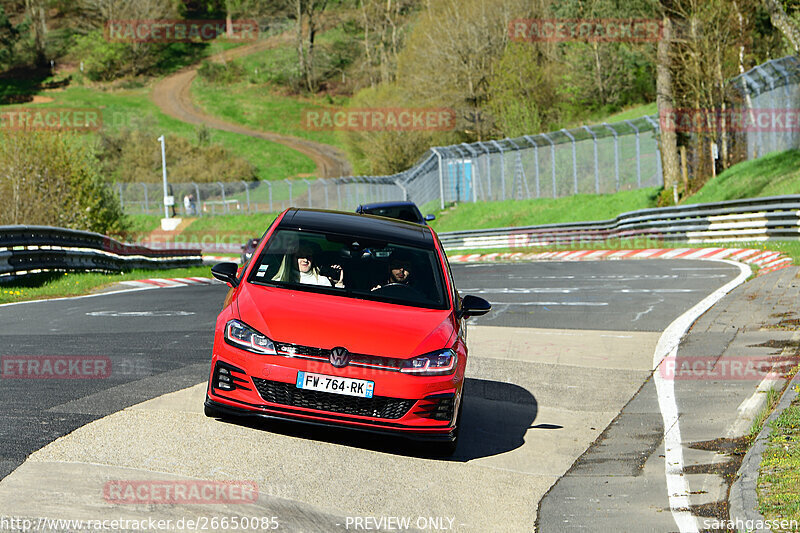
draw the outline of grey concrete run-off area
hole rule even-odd
[[[790,267],[754,279],[736,288],[696,321],[680,345],[675,367],[695,369],[674,375],[674,388],[679,414],[679,423],[684,460],[683,475],[688,483],[692,514],[700,531],[724,529],[721,521],[729,519],[728,508],[729,481],[735,478],[744,450],[743,436],[749,434],[754,416],[763,408],[769,388],[781,389],[786,384],[780,372],[797,363],[800,284],[797,267]],[[537,522],[539,531],[678,531],[669,502],[665,474],[664,429],[654,382],[652,376],[598,438],[541,500]],[[765,362],[773,364],[773,374],[747,372],[748,364]],[[754,506],[754,494],[747,500]]]

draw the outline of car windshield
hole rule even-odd
[[[398,219],[401,220],[418,223],[424,223],[424,221],[419,213],[413,206],[405,205],[400,206],[382,207],[367,208],[369,207],[362,208],[364,213],[374,215]]]
[[[426,308],[443,309],[448,306],[440,263],[435,250],[361,238],[357,236],[316,233],[286,229],[279,229],[274,232],[252,269],[248,279],[251,283],[341,295],[347,297],[379,301]]]

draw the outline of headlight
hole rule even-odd
[[[270,339],[243,323],[237,320],[230,320],[225,327],[224,337],[227,343],[245,350],[260,354],[276,355],[276,351],[273,343]]]
[[[416,357],[407,361],[406,360],[400,372],[418,375],[441,375],[450,374],[454,372],[456,366],[457,358],[456,352],[451,349],[445,349]]]

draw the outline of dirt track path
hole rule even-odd
[[[352,175],[352,168],[341,151],[331,146],[291,136],[256,130],[211,116],[200,109],[192,102],[190,90],[192,82],[197,74],[197,66],[191,66],[163,79],[154,86],[151,97],[156,105],[166,114],[182,121],[198,125],[205,124],[211,128],[254,137],[281,144],[306,155],[312,159],[317,166],[317,177],[328,178]],[[229,60],[272,48],[284,43],[290,37],[283,33],[255,43],[223,52],[209,58],[213,61]]]

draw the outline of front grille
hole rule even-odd
[[[321,360],[328,360],[330,356],[330,350],[321,348],[305,346],[296,344],[277,342],[275,344],[278,354]],[[373,367],[391,371],[397,371],[403,366],[404,360],[395,358],[384,357],[351,353],[351,358],[350,363],[359,366]]]
[[[330,351],[324,349],[286,343],[276,343],[276,347],[279,352],[291,355],[296,355],[318,358],[329,359]]]
[[[260,395],[267,402],[284,405],[352,415],[389,419],[398,419],[404,416],[414,404],[416,400],[401,399],[384,397],[362,398],[317,391],[298,389],[294,383],[288,383],[265,380],[253,377],[253,380]]]

